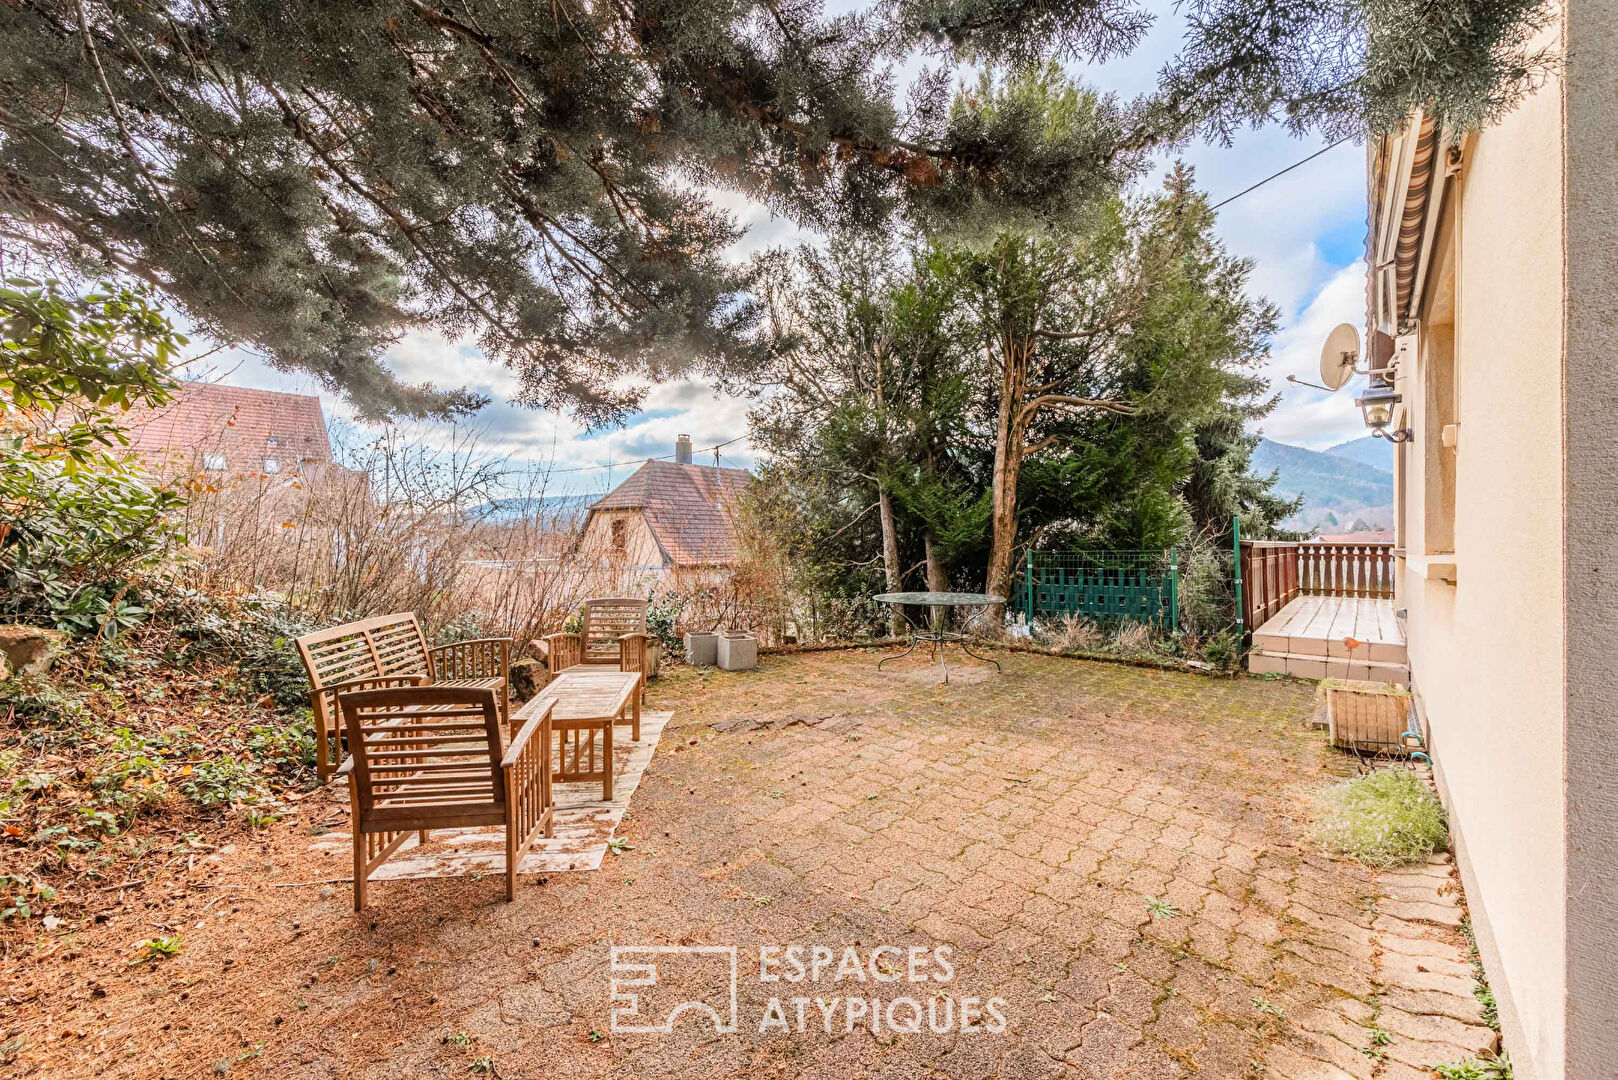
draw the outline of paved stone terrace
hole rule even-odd
[[[1450,869],[1443,861],[1384,875],[1312,854],[1303,838],[1310,796],[1350,767],[1299,722],[1312,702],[1309,684],[1219,679],[1020,655],[1004,657],[1005,676],[958,673],[956,686],[938,687],[922,662],[875,672],[875,654],[852,652],[769,658],[757,673],[677,671],[654,684],[651,706],[676,713],[620,833],[631,846],[596,872],[534,878],[506,905],[499,879],[380,883],[364,917],[352,915],[348,885],[272,887],[345,874],[346,861],[310,866],[310,826],[344,819],[347,801],[337,791],[310,796],[294,820],[195,869],[167,895],[112,905],[81,951],[103,961],[90,983],[45,966],[11,988],[28,1006],[6,1033],[24,1039],[18,1076],[464,1077],[486,1055],[500,1077],[1103,1078],[1245,1077],[1278,1080],[1403,1080],[1432,1075],[1419,1067],[1493,1045],[1472,995]],[[768,996],[794,990],[756,981],[747,950],[785,943],[954,948],[952,994],[1005,998],[1003,1034],[824,1033],[812,1008],[806,1032],[757,1032]],[[719,1035],[693,1018],[666,1036],[610,1032],[609,947],[614,944],[733,944],[743,947],[739,1034]],[[131,943],[165,930],[178,930],[184,947],[173,959],[130,968]],[[822,983],[796,992],[825,998],[897,993],[884,984]]]

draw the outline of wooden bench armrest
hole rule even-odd
[[[648,650],[651,643],[656,639],[650,634],[643,632],[631,632],[620,636],[620,670],[639,672],[644,676],[648,665]]]
[[[510,653],[512,642],[510,637],[463,640],[428,649],[427,654],[430,669],[438,680],[443,680],[499,676],[503,678],[509,675]]]
[[[582,659],[582,636],[574,633],[557,633],[547,636],[543,639],[547,645],[549,670],[553,676],[568,668],[579,665]]]
[[[506,750],[501,763],[502,768],[509,768],[515,765],[523,755],[534,733],[544,726],[544,722],[550,719],[556,702],[552,701],[546,703],[543,709],[535,711],[525,718],[520,730],[516,732]]]

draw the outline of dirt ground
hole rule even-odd
[[[936,685],[919,658],[878,673],[875,654],[860,651],[767,658],[755,673],[675,670],[653,684],[650,707],[675,713],[618,834],[628,842],[597,871],[526,879],[508,905],[499,878],[379,882],[365,914],[352,912],[344,857],[311,854],[311,836],[346,823],[346,795],[331,788],[302,799],[298,813],[226,850],[181,862],[143,891],[108,891],[93,920],[45,959],[8,959],[1,1074],[34,1077],[782,1077],[1219,1077],[1407,1079],[1483,1039],[1463,970],[1444,863],[1389,876],[1311,853],[1306,840],[1309,797],[1351,766],[1299,723],[1312,701],[1308,684],[1196,676],[1022,655],[1001,655],[1005,674]],[[663,985],[642,988],[637,1023],[656,1023],[685,990],[711,1003],[719,1018],[688,1009],[667,1034],[614,1031],[611,987],[613,946],[736,946],[736,1031],[724,1033],[724,952],[665,958]],[[760,981],[760,948],[794,946],[830,958],[817,979]],[[138,961],[137,942],[177,936],[175,955]],[[914,998],[921,1031],[910,1033],[899,997]],[[1408,903],[1394,887],[1426,890],[1428,903]]]

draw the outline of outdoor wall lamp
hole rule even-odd
[[[1394,405],[1403,399],[1387,384],[1374,382],[1354,402],[1361,408],[1365,423],[1371,430],[1372,435],[1396,443],[1409,441],[1414,435],[1410,428],[1389,429],[1392,419]]]

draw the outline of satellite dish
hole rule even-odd
[[[1336,391],[1348,382],[1353,375],[1359,352],[1359,336],[1355,327],[1347,322],[1337,326],[1328,337],[1321,354],[1320,367],[1321,382],[1329,390]]]

